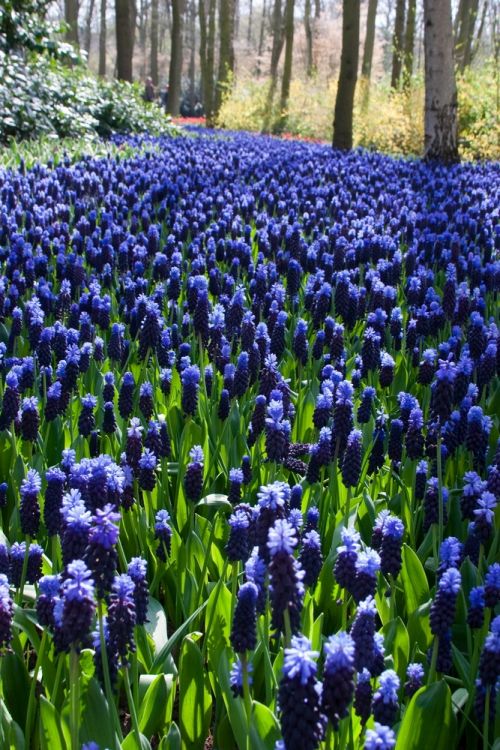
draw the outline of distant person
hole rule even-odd
[[[170,85],[166,84],[161,94],[161,98],[162,104],[165,110],[165,113],[168,113],[169,91],[169,86]]]
[[[151,77],[146,78],[143,96],[144,101],[146,102],[153,103],[155,94],[153,82]]]

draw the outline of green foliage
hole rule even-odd
[[[46,52],[53,56],[69,61],[76,62],[79,58],[72,45],[60,41],[54,38],[54,34],[58,29],[48,23],[45,16],[51,0],[3,0],[0,6],[0,50],[5,52],[24,51]]]
[[[143,103],[138,87],[124,82],[110,82],[94,77],[83,66],[77,65],[69,67],[46,54],[37,54],[25,60],[18,54],[8,54],[0,50],[0,142],[7,142],[13,138],[30,138],[54,134],[60,137],[81,137],[89,135],[109,136],[113,133],[130,133],[146,131],[154,136],[172,130],[170,122],[156,105]]]

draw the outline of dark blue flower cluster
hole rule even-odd
[[[135,638],[148,619],[149,584],[177,630],[209,596],[217,597],[231,570],[232,593],[230,641],[236,656],[230,678],[232,692],[247,701],[249,684],[261,702],[264,682],[256,667],[283,648],[283,675],[276,693],[285,750],[319,746],[327,726],[336,731],[353,708],[364,726],[373,714],[375,726],[366,730],[366,748],[393,748],[400,708],[429,677],[454,671],[453,648],[463,652],[474,640],[478,669],[475,708],[480,718],[497,691],[500,572],[495,516],[500,492],[500,449],[497,420],[500,349],[497,296],[500,289],[499,168],[493,164],[442,166],[391,159],[372,153],[333,153],[330,148],[241,135],[117,142],[130,154],[0,172],[0,358],[1,522],[8,539],[0,547],[1,651],[12,644],[13,593],[21,608],[35,585],[37,618],[62,653],[94,647],[97,676],[121,689],[117,670],[149,650],[147,636],[136,650]],[[390,659],[394,629],[428,616],[430,627],[408,627],[416,659],[430,646],[430,667]],[[320,642],[318,626],[325,636],[322,656],[310,646]],[[456,629],[458,612],[471,630]]]

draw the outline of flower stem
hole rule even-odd
[[[251,750],[251,746],[250,735],[252,723],[252,702],[249,689],[249,682],[248,667],[247,654],[245,653],[241,655],[243,683],[243,692],[246,716],[247,720],[247,731],[246,744],[247,750]]]
[[[288,606],[283,613],[285,636],[285,647],[289,646],[291,642],[291,635],[292,635],[289,611]]]
[[[38,652],[32,680],[31,684],[26,718],[25,731],[25,739],[29,746],[31,737],[31,730],[35,705],[35,697],[38,673],[45,654],[47,639],[47,630],[44,629],[41,642]]]
[[[71,746],[72,750],[79,750],[79,736],[80,714],[80,689],[79,658],[78,654],[73,647],[70,652],[70,720]]]
[[[98,600],[98,613],[99,629],[101,653],[101,657],[103,672],[106,697],[109,707],[109,709],[113,716],[113,720],[120,740],[122,739],[122,735],[112,691],[109,669],[107,648],[105,639],[104,628],[102,601]]]
[[[490,699],[490,686],[488,686],[486,690],[485,699],[484,713],[483,728],[483,750],[488,750],[489,746],[488,740],[489,728]]]
[[[128,667],[123,667],[123,675],[126,694],[132,722],[133,729],[136,739],[138,750],[141,748],[141,736],[135,703],[134,702],[131,690]]]
[[[30,535],[27,534],[25,538],[25,553],[24,557],[20,583],[19,589],[16,598],[16,603],[21,606],[25,583],[26,582],[28,563],[29,558],[30,540]]]

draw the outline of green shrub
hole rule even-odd
[[[91,134],[107,136],[114,132],[123,133],[146,132],[157,135],[173,130],[171,123],[158,106],[143,103],[138,86],[122,82],[109,82],[96,78],[82,65],[67,66],[59,61],[44,54],[37,54],[24,59],[21,55],[14,53],[8,54],[0,50],[0,141],[5,143],[13,138],[30,138],[53,134],[62,137],[79,137]]]

